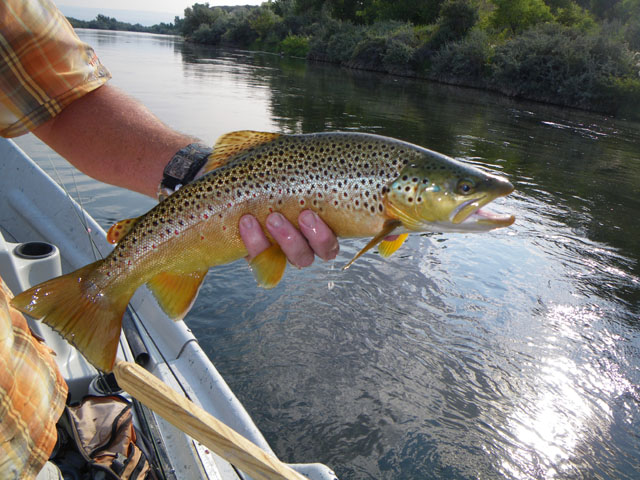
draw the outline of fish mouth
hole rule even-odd
[[[469,222],[480,225],[485,225],[494,228],[506,227],[512,225],[515,221],[515,216],[507,214],[500,214],[478,208],[464,219],[462,222],[464,224]]]
[[[472,224],[493,228],[506,227],[512,225],[515,220],[515,216],[507,214],[499,214],[481,208],[496,198],[507,195],[513,191],[511,184],[507,184],[509,188],[505,188],[496,195],[485,195],[481,197],[468,200],[459,205],[452,213],[450,217],[451,223],[467,225]]]
[[[456,224],[462,223],[464,221],[473,214],[479,210],[482,206],[487,204],[491,200],[487,200],[487,195],[479,198],[475,198],[468,200],[464,202],[454,209],[450,216],[451,223]]]

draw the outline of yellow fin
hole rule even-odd
[[[46,281],[27,290],[10,301],[14,307],[35,318],[40,318],[59,333],[79,350],[95,368],[109,372],[113,367],[117,351],[121,328],[122,318],[133,291],[128,290],[114,291],[99,290],[93,282],[87,280],[104,260],[100,260],[69,274]]]
[[[367,245],[356,254],[354,258],[343,267],[343,271],[349,268],[353,262],[366,252],[382,241],[386,236],[391,234],[401,223],[399,220],[389,220],[385,222],[385,223],[380,233],[379,233],[367,243]]]
[[[190,309],[196,297],[200,287],[208,270],[202,270],[184,274],[171,272],[163,272],[153,277],[147,284],[164,312],[172,319],[182,319]]]
[[[398,249],[399,249],[406,240],[409,235],[405,233],[398,236],[396,240],[391,241],[387,241],[383,240],[379,246],[379,251],[381,255],[386,258],[390,256]]]
[[[107,235],[107,239],[111,244],[115,244],[119,242],[133,227],[138,219],[137,217],[123,220],[116,223],[108,230]]]
[[[275,287],[280,281],[286,268],[287,258],[281,249],[277,244],[273,244],[255,257],[249,262],[259,286],[268,289]]]
[[[221,136],[217,141],[212,152],[209,156],[207,163],[203,168],[202,173],[207,173],[225,164],[231,159],[239,153],[269,142],[281,135],[277,133],[261,132],[246,130],[229,133]]]

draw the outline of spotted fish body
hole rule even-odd
[[[103,370],[110,370],[114,362],[122,315],[131,296],[140,285],[147,284],[169,316],[179,318],[186,314],[208,269],[246,256],[247,252],[239,234],[239,218],[252,213],[263,226],[269,213],[279,212],[295,225],[300,211],[313,209],[339,237],[374,237],[361,253],[378,244],[382,253],[391,254],[406,237],[394,242],[384,240],[388,235],[422,231],[483,231],[511,224],[514,217],[490,214],[479,209],[497,197],[506,195],[514,189],[509,182],[437,153],[401,141],[375,135],[352,133],[330,133],[299,135],[283,135],[255,132],[235,132],[222,137],[216,145],[206,168],[210,172],[182,188],[141,217],[120,222],[109,231],[108,238],[118,244],[108,257],[75,272],[34,287],[14,299],[14,305],[26,313],[41,317],[80,349],[94,365]],[[278,284],[287,260],[275,245],[256,258],[252,265],[260,282],[269,287]],[[103,325],[100,335],[86,324]]]

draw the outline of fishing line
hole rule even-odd
[[[93,260],[104,259],[91,234],[91,230],[88,225],[88,221],[86,218],[86,210],[84,209],[75,176],[75,172],[71,170],[72,177],[77,197],[77,201],[75,201],[82,213],[82,216],[74,204],[74,199],[66,187],[56,166],[52,158],[53,157],[50,153],[47,157],[55,174],[57,183],[65,193],[70,201],[73,210],[83,228],[87,235],[92,248]]]
[[[72,168],[71,173],[73,182],[77,197],[77,202],[80,208],[81,215],[74,207],[74,210],[87,234],[92,250],[94,260],[98,260],[98,256],[100,259],[104,259],[95,242],[91,234],[92,232],[88,224],[86,209],[84,208],[76,179],[74,170]]]

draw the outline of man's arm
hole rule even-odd
[[[144,106],[115,87],[104,85],[72,103],[57,116],[35,129],[33,133],[76,167],[88,175],[101,181],[139,192],[155,198],[162,176],[164,167],[179,149],[195,141],[192,137],[176,132],[163,123]]]
[[[144,106],[115,87],[104,85],[72,103],[57,116],[35,129],[33,133],[81,171],[98,180],[142,193],[155,198],[166,165],[179,149],[198,140],[193,137],[176,132],[163,123]],[[338,251],[338,241],[327,225],[314,212],[304,211],[299,218],[300,231],[296,229],[280,214],[272,214],[267,219],[267,229],[283,250],[292,264],[302,267],[312,264],[315,254],[326,260],[335,258]],[[240,232],[251,258],[269,246],[269,242],[255,218],[246,215],[240,222]]]

